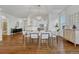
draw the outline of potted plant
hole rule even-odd
[[[60,30],[59,25],[57,23],[55,26],[57,32],[61,31]]]
[[[57,44],[58,42],[58,38],[60,29],[58,24],[55,25],[56,31],[57,32],[56,34]]]

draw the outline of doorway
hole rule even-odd
[[[9,36],[7,34],[7,20],[8,19],[4,18],[2,20],[2,41],[8,41]]]

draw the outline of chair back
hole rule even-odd
[[[44,32],[42,33],[41,34],[41,39],[49,39],[51,37],[51,33],[49,32]]]
[[[38,38],[39,37],[39,33],[35,32],[30,32],[30,37],[33,38]]]

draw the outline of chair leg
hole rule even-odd
[[[33,43],[33,39],[31,37],[31,43]]]
[[[49,37],[48,42],[48,47],[51,48],[51,39]]]
[[[48,40],[48,45],[50,49],[52,44],[52,39],[50,37]]]
[[[41,40],[43,44],[44,42],[45,41],[46,41],[46,48],[43,49],[48,49],[49,47],[49,41],[47,40],[42,40]],[[42,46],[41,42],[40,44],[40,48]]]
[[[37,38],[37,44],[39,44],[39,38]]]

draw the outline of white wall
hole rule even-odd
[[[73,5],[69,7],[66,11],[69,16],[71,13],[71,15],[78,12],[79,10],[79,5]]]
[[[49,20],[48,18],[49,22],[49,27],[48,28],[50,29],[47,29],[53,33],[53,34],[57,34],[56,27],[55,29],[56,22],[57,24],[59,20],[57,16],[57,18],[53,18],[53,16],[50,12],[49,16]]]

